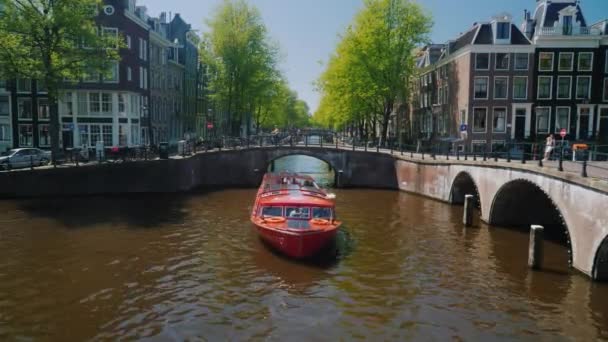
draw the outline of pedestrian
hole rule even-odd
[[[555,146],[555,140],[552,134],[549,134],[546,139],[545,152],[543,161],[547,161],[550,157],[551,153]]]

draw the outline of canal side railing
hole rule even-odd
[[[399,143],[392,141],[381,147],[377,142],[350,137],[343,137],[335,134],[313,135],[265,134],[267,135],[254,135],[247,138],[229,137],[222,137],[197,141],[189,141],[170,148],[159,146],[146,146],[103,151],[106,152],[97,156],[93,150],[84,155],[78,150],[67,151],[63,159],[49,165],[37,166],[32,158],[30,164],[16,166],[6,163],[0,165],[0,172],[9,172],[21,169],[38,169],[92,166],[111,163],[125,163],[154,160],[187,158],[195,154],[256,148],[299,147],[314,147],[396,155],[409,159],[424,161],[471,161],[486,165],[494,163],[504,163],[536,165],[539,171],[550,170],[560,173],[577,175],[584,178],[590,177],[608,182],[608,145],[591,145],[585,150],[574,150],[569,147],[558,145],[546,155],[544,143],[510,143],[498,146],[491,151],[484,150],[485,144],[473,151],[453,149],[445,145],[437,145],[425,146]]]

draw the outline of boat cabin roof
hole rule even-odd
[[[282,172],[278,173],[266,173],[258,194],[260,201],[260,205],[290,205],[309,206],[334,207],[334,201],[327,197],[327,192],[322,189],[315,183],[313,178],[307,175],[302,175],[295,173]]]

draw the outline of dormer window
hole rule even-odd
[[[508,22],[498,22],[496,26],[496,31],[497,29],[496,35],[496,39],[502,40],[506,40],[510,39],[510,23]]]
[[[573,24],[573,18],[571,15],[567,15],[562,18],[563,22],[562,24],[563,30],[563,35],[572,35],[573,27],[572,22]]]

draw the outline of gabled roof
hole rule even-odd
[[[473,40],[479,28],[479,25],[475,25],[468,31],[463,34],[453,41],[452,40],[449,44],[449,53],[451,54],[473,43]]]
[[[489,45],[493,44],[493,40],[494,34],[491,24],[485,23],[480,25],[480,28],[476,38],[473,44],[478,45],[484,45],[489,44]]]

